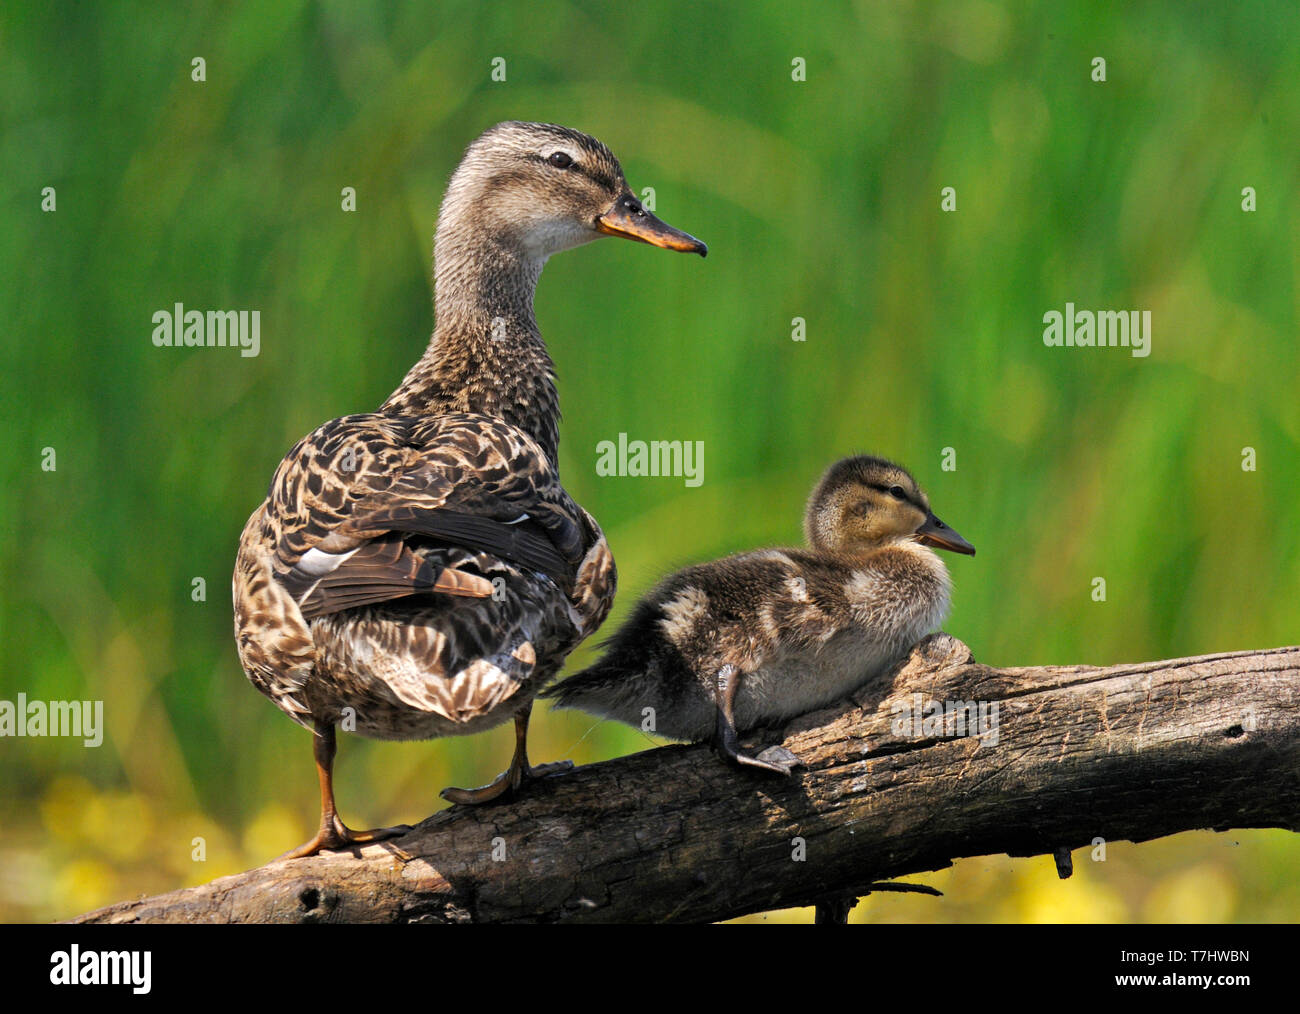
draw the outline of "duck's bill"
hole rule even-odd
[[[707,255],[707,246],[698,239],[663,222],[645,209],[639,200],[628,192],[613,203],[611,209],[597,218],[595,224],[597,231],[605,234],[634,240],[670,250]]]
[[[976,551],[973,545],[931,513],[926,521],[916,533],[918,540],[924,544],[967,555],[975,555]]]

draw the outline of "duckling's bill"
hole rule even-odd
[[[601,233],[639,241],[670,250],[707,255],[707,246],[700,240],[663,222],[644,208],[640,201],[627,190],[613,204],[610,209],[596,219],[595,228]]]
[[[916,533],[919,541],[925,544],[967,555],[975,555],[976,551],[975,547],[931,512],[926,521]]]

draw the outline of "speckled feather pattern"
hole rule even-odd
[[[463,412],[432,418],[405,418],[371,414],[335,419],[299,442],[279,466],[266,502],[251,518],[242,541],[234,581],[237,645],[249,678],[287,713],[305,725],[309,716],[336,722],[343,706],[355,708],[358,732],[380,738],[411,738],[477,731],[485,715],[509,697],[513,709],[527,703],[535,689],[552,676],[567,652],[600,625],[612,601],[617,572],[596,522],[564,493],[552,466],[535,441],[502,421]],[[307,620],[291,592],[296,565],[312,550],[324,545],[341,555],[355,544],[391,535],[393,525],[446,511],[463,512],[507,524],[526,514],[564,558],[572,573],[566,583],[486,553],[474,553],[413,532],[399,534],[420,558],[498,582],[499,592],[486,598],[415,595]]]

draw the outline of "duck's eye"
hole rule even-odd
[[[899,501],[906,499],[906,492],[901,486],[895,485],[889,489],[889,494]]]
[[[547,160],[551,165],[559,169],[566,169],[573,164],[573,160],[566,152],[558,151],[550,155]]]

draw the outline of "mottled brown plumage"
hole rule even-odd
[[[640,601],[597,663],[543,692],[561,708],[577,708],[642,727],[649,717],[657,734],[692,741],[714,740],[725,757],[738,763],[788,774],[797,759],[780,749],[753,758],[736,751],[736,733],[785,720],[842,698],[901,655],[947,615],[950,587],[948,572],[930,545],[973,554],[974,548],[935,517],[924,494],[907,471],[881,458],[858,456],[842,460],[828,470],[813,493],[804,516],[809,548],[758,550],[691,567],[668,577]]]
[[[650,216],[630,193],[616,158],[597,140],[564,127],[505,122],[473,142],[447,187],[435,240],[435,329],[427,351],[377,413],[336,418],[302,439],[285,457],[241,537],[233,584],[237,646],[248,679],[296,721],[313,729],[322,791],[322,829],[292,856],[389,836],[401,828],[354,833],[336,817],[331,781],[335,724],[378,739],[409,739],[473,733],[515,717],[518,747],[509,771],[485,790],[445,790],[457,802],[486,802],[557,766],[528,767],[525,740],[530,703],[575,646],[602,623],[613,600],[617,571],[599,526],[561,487],[557,467],[559,415],[553,368],[533,315],[533,290],[548,256],[607,233],[704,254],[704,245]]]

